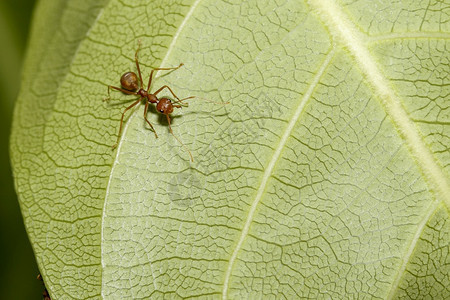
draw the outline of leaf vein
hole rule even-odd
[[[307,102],[308,102],[312,95],[327,67],[330,63],[334,55],[334,50],[331,50],[327,55],[306,92],[301,99],[282,136],[267,167],[264,172],[259,188],[250,208],[245,224],[238,242],[232,253],[224,278],[224,285],[222,295],[223,300],[227,298],[228,288],[232,270],[238,254],[243,244],[245,239],[248,235],[249,229],[252,222],[257,207],[263,195],[269,180],[277,162],[281,155],[282,151],[286,144],[289,137],[290,137],[295,125],[304,109]]]

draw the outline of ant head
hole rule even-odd
[[[166,98],[161,98],[157,104],[156,107],[157,111],[163,114],[167,115],[173,112],[173,105],[170,99]]]
[[[130,91],[136,91],[138,88],[138,79],[137,75],[133,72],[127,72],[122,75],[120,81],[123,88]]]

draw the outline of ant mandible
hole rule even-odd
[[[189,153],[191,161],[193,162],[193,156],[189,150],[173,132],[171,126],[170,114],[172,113],[174,108],[178,108],[187,107],[189,104],[182,101],[185,100],[195,98],[195,96],[191,96],[186,98],[181,99],[177,96],[175,94],[169,86],[165,85],[163,86],[153,93],[150,93],[150,89],[153,77],[154,71],[163,70],[175,70],[183,66],[183,63],[176,67],[168,68],[153,68],[150,74],[147,90],[144,89],[143,82],[138,59],[138,52],[139,52],[141,44],[139,40],[138,47],[135,54],[135,61],[139,77],[133,72],[127,72],[122,75],[120,80],[122,88],[109,85],[108,88],[108,98],[103,100],[110,100],[110,89],[114,89],[122,92],[126,94],[139,96],[139,98],[124,110],[122,114],[117,141],[111,148],[116,148],[119,142],[123,124],[123,120],[126,112],[142,101],[145,103],[144,118],[154,133],[156,138],[159,138],[154,128],[147,118],[147,114],[150,103],[156,103],[156,110],[160,113],[166,116],[168,123],[170,132],[187,151]],[[168,89],[170,92],[177,100],[174,101],[165,97],[158,98],[157,95],[164,89]]]

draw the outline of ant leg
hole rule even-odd
[[[108,98],[103,99],[103,101],[109,101],[111,99],[110,94],[110,89],[114,89],[122,92],[127,94],[134,95],[138,95],[138,93],[124,89],[118,87],[112,86],[108,86]]]
[[[138,58],[138,53],[140,49],[141,43],[140,39],[139,41],[138,39],[138,47],[135,53],[135,61],[138,72],[139,77],[140,81],[140,87],[142,90],[143,86],[143,82],[140,68]]]
[[[154,133],[156,138],[158,138],[158,136],[154,128],[147,118],[147,113],[149,105],[149,103],[147,100],[145,104],[144,114],[144,118],[145,120],[149,125]]]
[[[188,104],[183,102],[183,100],[185,100],[195,98],[195,96],[192,96],[181,99],[175,94],[169,86],[165,85],[163,86],[155,92],[153,93],[155,96],[165,88],[167,88],[171,93],[178,101],[174,101],[175,103],[179,103],[183,104],[187,106]]]
[[[174,134],[171,127],[170,118],[168,114],[165,114],[168,122],[170,132],[177,140],[185,149],[189,154],[190,156],[191,161],[194,162],[194,161],[193,157],[191,153],[187,147],[187,146],[184,145],[180,139],[176,136]]]
[[[149,81],[148,85],[147,92],[149,92],[153,76],[154,71],[165,70],[175,70],[183,66],[185,64],[181,63],[180,64],[180,65],[176,67],[162,68],[156,68],[152,69],[151,73],[150,74]]]
[[[140,98],[137,100],[123,111],[120,123],[118,138],[117,137],[116,145],[115,143],[112,147],[113,149],[116,148],[119,142],[122,129],[124,116],[127,111],[136,105],[140,102],[142,98]]]

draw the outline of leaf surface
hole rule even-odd
[[[11,145],[14,174],[27,229],[49,290],[54,298],[190,298],[203,297],[231,299],[272,297],[299,298],[399,298],[450,297],[449,262],[450,223],[449,154],[449,72],[450,2],[386,1],[193,1],[120,2],[68,1],[65,5],[41,2],[36,15],[21,92],[15,112]],[[111,151],[117,135],[121,113],[134,97],[111,91],[111,102],[100,101],[107,96],[107,85],[117,85],[122,73],[136,70],[134,56],[139,40],[142,44],[138,55],[145,85],[152,67],[173,67],[183,62],[184,67],[172,72],[157,72],[151,90],[167,84],[182,98],[193,95],[230,105],[220,105],[198,99],[191,100],[189,108],[177,109],[172,116],[173,133],[191,150],[195,161],[170,133],[165,119],[152,108],[147,115],[159,136],[157,140],[144,121],[142,105],[128,112],[118,148]]]

